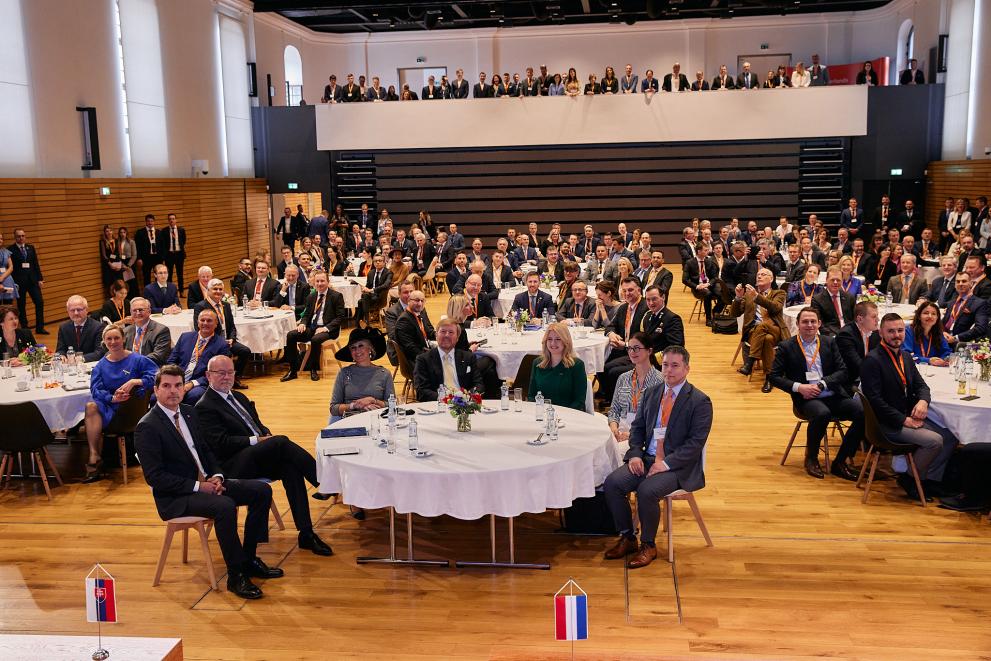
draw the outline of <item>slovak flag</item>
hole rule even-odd
[[[114,578],[88,578],[84,579],[86,584],[86,606],[88,622],[100,622],[117,623],[117,617],[114,584]]]
[[[556,640],[588,640],[587,598],[585,594],[577,595],[556,595],[554,599],[555,605],[555,628]]]

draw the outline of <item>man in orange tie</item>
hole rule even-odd
[[[664,350],[662,363],[664,383],[646,391],[630,429],[629,448],[624,459],[625,463],[610,474],[604,482],[605,497],[620,535],[619,541],[604,554],[606,559],[619,559],[637,551],[627,564],[630,569],[648,566],[657,556],[655,537],[660,517],[660,500],[675,490],[695,491],[705,486],[703,451],[712,425],[713,409],[710,397],[687,382],[690,355],[683,346],[671,346]],[[641,530],[639,551],[627,495],[634,490],[637,494],[637,509]]]

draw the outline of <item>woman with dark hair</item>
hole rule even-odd
[[[408,89],[403,89],[402,94],[399,100],[404,101],[412,101],[413,99],[412,92]]]
[[[584,95],[595,95],[600,94],[601,90],[596,77],[594,73],[590,73],[588,78],[588,82],[584,88]]]
[[[500,74],[494,74],[492,79],[493,97],[500,98],[508,95],[508,88],[506,83],[504,83]]]
[[[601,82],[601,93],[606,94],[617,94],[619,90],[619,84],[612,66],[607,66],[605,70],[605,75]]]
[[[398,101],[399,97],[396,92],[395,85],[390,85],[387,90],[386,101]]]
[[[15,367],[20,366],[19,354],[25,349],[36,344],[35,339],[30,330],[19,326],[18,312],[15,306],[0,305],[0,357],[7,357],[12,361],[11,365]]]
[[[123,261],[117,246],[117,241],[110,225],[104,225],[101,239],[99,244],[101,263],[102,280],[104,287],[108,286],[121,277],[121,273],[123,269]]]
[[[129,237],[129,232],[126,227],[120,226],[117,231],[117,247],[123,262],[123,267],[120,277],[128,284],[128,300],[137,295],[138,283],[133,268],[137,258],[137,251],[135,241]]]
[[[650,388],[661,385],[663,378],[662,373],[651,364],[651,339],[646,333],[638,332],[633,334],[627,342],[626,351],[633,365],[633,369],[620,375],[615,387],[608,415],[608,423],[616,442],[628,441],[630,428],[645,392]]]
[[[420,210],[417,223],[424,233],[432,239],[436,238],[437,230],[428,211],[424,210]]]
[[[876,264],[872,265],[871,273],[867,274],[867,279],[873,281],[874,285],[886,293],[888,281],[896,274],[896,264],[891,257],[892,251],[890,247],[886,245],[882,245],[879,250],[879,257]]]
[[[128,288],[126,283],[122,280],[118,279],[111,284],[109,288],[110,297],[98,311],[94,312],[91,316],[98,320],[106,319],[111,325],[120,327],[133,322],[127,310],[127,300]]]
[[[820,272],[819,264],[811,264],[807,266],[803,280],[793,282],[788,286],[786,304],[787,306],[800,305],[811,305],[812,297],[822,291],[823,287],[816,283]]]
[[[564,85],[560,73],[555,73],[553,76],[553,80],[548,89],[548,96],[563,96],[565,92]]]
[[[878,77],[876,71],[873,70],[873,64],[869,61],[865,61],[861,71],[857,73],[856,82],[857,85],[862,85],[866,84],[870,86],[878,86]]]
[[[595,305],[595,312],[590,320],[594,328],[598,329],[605,328],[612,324],[614,318],[620,305],[616,302],[616,288],[613,282],[609,280],[603,279],[595,285],[596,294]]]
[[[569,96],[577,96],[581,94],[582,90],[575,68],[571,67],[568,71],[567,76],[564,82],[565,93]]]
[[[927,363],[934,366],[946,366],[951,350],[945,336],[939,308],[934,302],[926,301],[918,306],[915,312],[913,320],[907,327],[902,349],[911,353],[918,363]]]

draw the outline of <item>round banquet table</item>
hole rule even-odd
[[[558,441],[535,447],[525,444],[543,430],[543,423],[534,421],[534,403],[524,402],[522,412],[506,411],[473,414],[471,433],[457,433],[455,420],[447,412],[424,415],[422,411],[435,410],[435,404],[415,404],[420,449],[432,450],[432,456],[417,459],[408,452],[406,428],[397,430],[397,451],[391,455],[367,436],[326,439],[316,438],[319,491],[323,493],[341,493],[346,504],[369,509],[391,507],[401,513],[413,513],[429,517],[447,515],[470,521],[488,515],[510,517],[570,506],[576,498],[592,496],[607,475],[621,463],[622,457],[604,416],[561,408],[554,409],[562,422]],[[379,415],[381,410],[353,416],[334,423],[331,427],[368,427],[371,415]],[[331,457],[323,455],[327,449],[358,446],[360,454]],[[499,401],[486,401],[484,406],[499,409]]]
[[[541,354],[541,342],[544,334],[544,330],[525,331],[521,334],[504,334],[504,324],[498,330],[488,329],[469,329],[468,334],[469,343],[487,338],[487,343],[477,349],[477,353],[491,357],[496,363],[499,378],[505,380],[514,380],[525,355],[537,355]],[[578,338],[572,330],[572,336],[575,352],[585,365],[586,374],[591,375],[602,372],[610,349],[608,339],[602,331],[591,332],[584,338]]]
[[[517,295],[526,291],[526,287],[520,286],[510,288],[500,289],[498,298],[491,300],[493,312],[498,318],[505,318],[512,308],[513,301]],[[540,288],[541,291],[550,295],[556,301],[558,294],[557,288],[552,289]],[[588,298],[594,301],[596,297],[594,288],[590,288],[588,294]]]
[[[245,312],[236,310],[234,314],[238,341],[249,348],[252,353],[264,353],[284,349],[287,334],[297,326],[293,311],[270,308],[266,313],[261,310]],[[182,333],[193,330],[193,310],[183,310],[177,314],[151,315],[154,320],[166,326],[169,330],[174,345]]]
[[[905,321],[912,321],[917,306],[909,304],[892,304],[889,309],[883,302],[877,305],[879,318],[890,312],[898,313]],[[797,317],[799,312],[806,306],[802,305],[795,305],[784,308],[783,313],[786,322],[793,336],[797,333]]]
[[[330,287],[342,294],[346,308],[351,309],[356,308],[361,296],[361,286],[351,282],[352,277],[346,277],[334,276],[329,279]],[[361,278],[353,277],[356,280],[360,282]]]
[[[936,367],[922,364],[917,367],[931,390],[931,401],[929,409],[929,417],[934,422],[951,430],[962,444],[987,441],[991,422],[991,386],[986,382],[979,382],[977,393],[978,399],[963,402],[962,395],[957,395],[957,383],[952,377],[948,367]]]
[[[89,375],[66,376],[64,385],[57,388],[34,388],[30,380],[27,367],[12,368],[13,377],[8,379],[0,379],[0,404],[14,404],[26,402],[34,402],[51,430],[69,429],[80,423],[84,419],[86,402],[90,401]],[[16,391],[16,383],[21,380],[28,381],[29,388],[21,392]],[[52,372],[43,372],[43,378],[53,378]]]

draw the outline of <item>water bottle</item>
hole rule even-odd
[[[59,383],[64,383],[65,377],[65,370],[62,356],[56,355],[53,360],[53,371],[55,380]]]
[[[509,411],[509,389],[508,384],[504,381],[501,386],[500,409],[504,411]]]
[[[444,401],[447,396],[447,390],[446,385],[442,383],[438,388],[437,411],[440,412],[447,410],[447,406]]]
[[[394,427],[396,425],[397,417],[397,401],[394,394],[389,396],[388,403],[388,409],[387,416],[389,424]]]
[[[546,411],[546,426],[545,433],[547,436],[549,441],[558,441],[558,429],[555,412],[553,407],[548,407]]]
[[[415,419],[411,419],[408,428],[408,448],[411,453],[418,451],[418,426]]]
[[[242,298],[241,305],[241,309],[242,311],[246,311],[248,307],[248,299],[247,295],[243,295]]]
[[[539,422],[544,420],[545,407],[544,406],[544,398],[541,392],[539,390],[535,398],[535,420]]]
[[[66,359],[68,364],[69,370],[69,375],[75,375],[77,372],[76,361],[76,357],[74,348],[71,345],[66,352]]]
[[[396,438],[397,428],[395,418],[390,418],[387,427],[387,450],[388,454],[395,454],[396,450]]]
[[[541,320],[542,324],[545,328],[547,326],[549,322],[549,318],[548,311],[545,309],[542,314]]]

